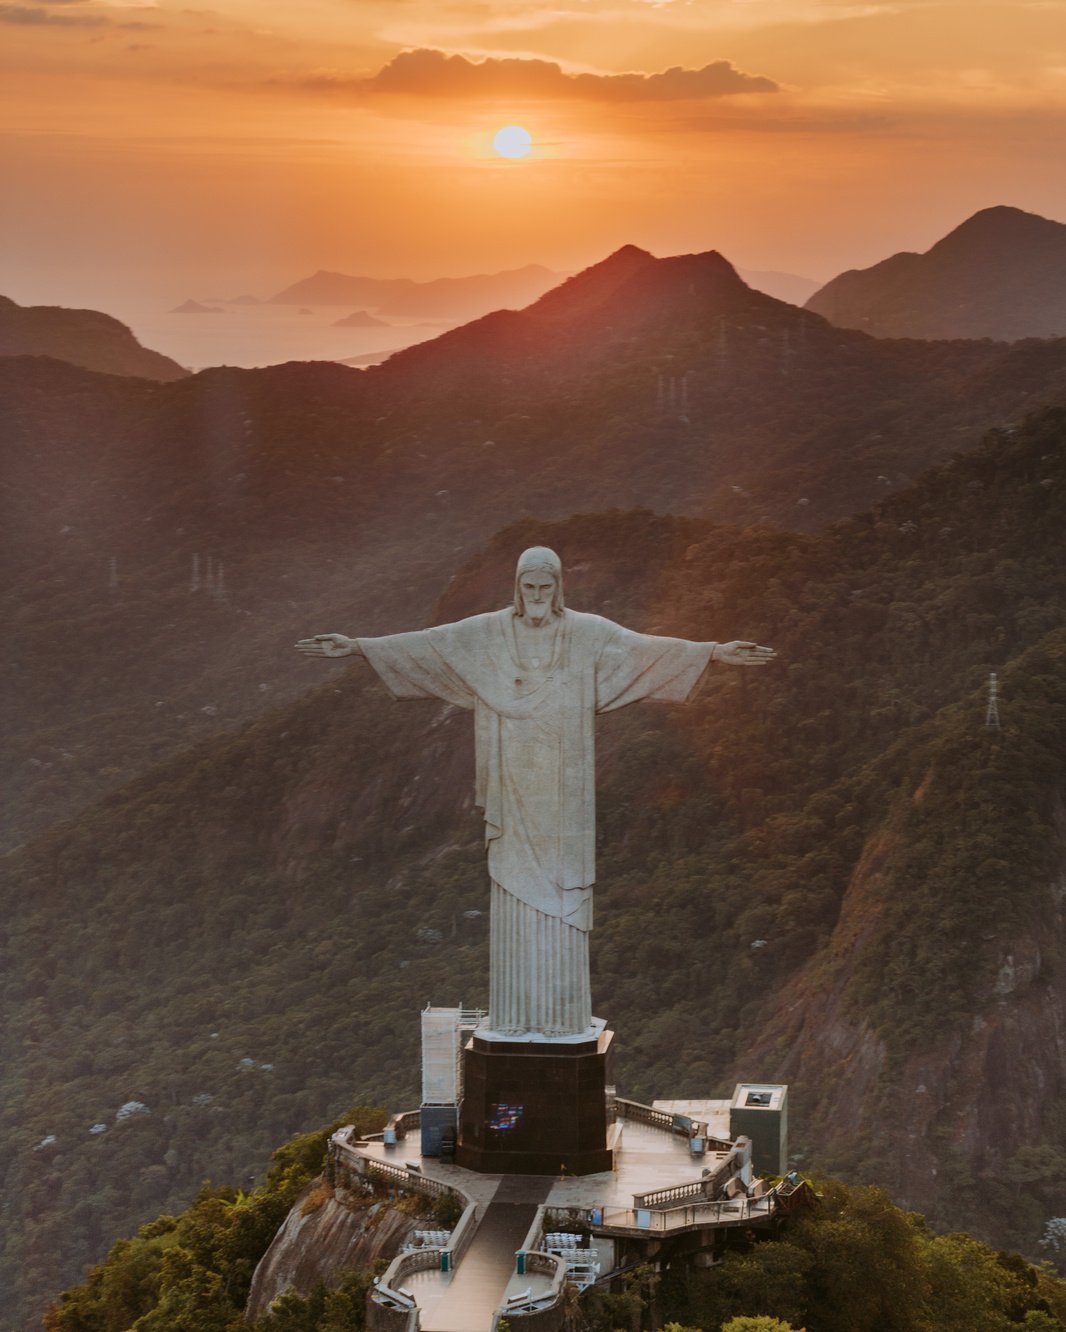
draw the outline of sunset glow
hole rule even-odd
[[[569,271],[631,242],[659,254],[716,248],[741,267],[792,271],[820,280],[902,249],[923,249],[973,211],[999,202],[1066,219],[1066,177],[1057,169],[1066,128],[1066,55],[1062,4],[1031,0],[913,0],[852,5],[783,0],[652,5],[631,0],[586,0],[518,7],[504,0],[391,2],[219,0],[207,11],[168,0],[139,4],[31,1],[1,7],[5,195],[1,290],[23,301],[100,301],[115,293],[269,289],[315,268],[427,279],[538,262]],[[506,170],[490,126],[535,124],[537,171]]]

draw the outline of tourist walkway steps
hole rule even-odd
[[[501,1305],[507,1285],[514,1271],[515,1257],[532,1224],[538,1207],[547,1200],[555,1180],[546,1176],[507,1176],[501,1180],[481,1220],[471,1245],[459,1264],[446,1291],[422,1319],[423,1332],[490,1332],[494,1313]]]

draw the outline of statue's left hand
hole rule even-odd
[[[296,649],[305,655],[313,656],[338,657],[355,655],[360,657],[362,653],[356,641],[342,634],[335,633],[317,634],[312,638],[300,640],[295,644]]]
[[[727,643],[716,644],[712,660],[716,663],[741,666],[760,666],[768,664],[776,658],[774,649],[746,641],[734,641]]]

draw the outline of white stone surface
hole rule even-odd
[[[476,801],[484,813],[492,898],[489,1026],[504,1034],[536,1033],[554,1037],[584,1033],[591,1024],[588,955],[595,873],[594,716],[641,700],[686,701],[711,660],[740,665],[763,665],[773,659],[773,650],[745,642],[718,644],[639,634],[598,616],[565,608],[561,562],[552,550],[533,546],[518,559],[513,607],[433,628],[379,638],[351,638],[341,634],[320,634],[295,645],[308,656],[364,655],[396,699],[437,698],[474,712],[477,766]]]

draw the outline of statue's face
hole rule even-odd
[[[524,618],[527,623],[538,625],[543,623],[551,612],[556,586],[556,579],[550,572],[535,570],[521,575],[519,582],[524,608]]]

